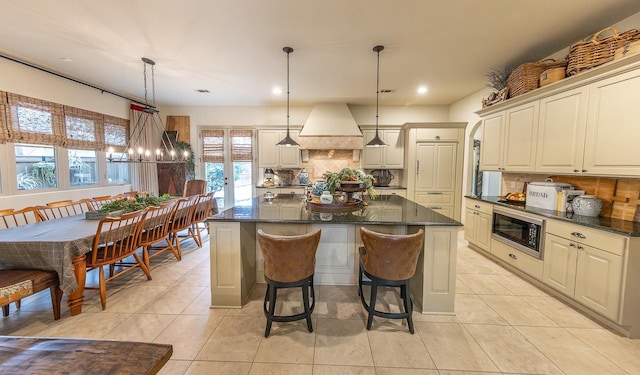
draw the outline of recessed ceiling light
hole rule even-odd
[[[424,94],[428,92],[428,88],[425,86],[419,86],[417,90],[418,94]]]
[[[282,94],[282,89],[279,87],[275,87],[272,89],[272,93],[276,95],[278,95]]]
[[[209,93],[210,91],[206,89],[196,89],[195,91],[199,93]]]
[[[63,61],[67,62],[71,62],[73,61],[69,58],[65,57],[61,57],[60,60]]]

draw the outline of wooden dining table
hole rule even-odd
[[[72,316],[81,314],[84,298],[84,292],[86,277],[86,254],[90,252],[99,222],[99,220],[87,220],[83,214],[44,221],[6,229],[0,231],[0,269],[36,269],[57,271],[59,277],[61,290],[68,296],[68,305]]]

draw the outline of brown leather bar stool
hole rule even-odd
[[[419,255],[423,247],[424,233],[422,229],[413,234],[405,235],[392,235],[376,233],[361,226],[360,233],[364,247],[360,247],[359,286],[358,292],[364,307],[368,310],[367,330],[370,330],[374,315],[390,319],[407,319],[408,326],[410,333],[414,333],[412,314],[413,307],[410,295],[410,280],[415,272]],[[400,288],[400,295],[403,301],[404,312],[394,313],[375,310],[378,286]],[[367,304],[362,289],[363,285],[370,285],[370,298]],[[363,275],[370,279],[364,280]]]
[[[264,273],[267,286],[263,309],[267,322],[265,330],[265,337],[269,337],[272,322],[288,322],[306,319],[309,332],[313,332],[311,317],[315,304],[315,294],[313,280],[315,268],[315,255],[320,240],[321,230],[317,230],[307,234],[292,236],[270,235],[258,229],[258,240],[264,259]],[[291,315],[275,315],[277,293],[277,289],[300,287],[302,292],[304,312]],[[308,298],[311,294],[311,304]]]

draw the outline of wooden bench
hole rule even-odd
[[[172,356],[172,345],[136,342],[57,338],[45,338],[0,336],[0,374],[55,374],[62,373],[70,375],[83,374],[125,374],[129,375],[138,374],[156,374]]]
[[[55,320],[60,319],[60,304],[63,292],[59,289],[59,281],[58,274],[54,271],[32,270],[0,270],[0,304],[3,310],[3,316],[9,316],[9,305],[14,301],[19,309],[21,299],[49,288],[50,290],[52,305]]]

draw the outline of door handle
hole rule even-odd
[[[419,173],[420,166],[419,168],[420,161],[418,159],[416,162],[416,174],[420,174]]]

